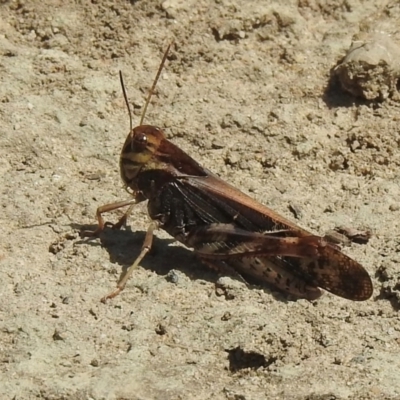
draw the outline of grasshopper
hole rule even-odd
[[[128,200],[102,206],[97,209],[98,229],[88,235],[98,235],[108,224],[117,229],[123,226],[135,205],[147,200],[148,213],[151,219],[140,254],[119,281],[115,290],[103,298],[103,302],[118,295],[124,288],[130,276],[151,248],[154,230],[160,228],[188,247],[205,263],[220,270],[233,270],[238,275],[251,277],[262,284],[271,284],[287,294],[310,300],[317,299],[322,293],[321,288],[344,298],[357,301],[367,300],[372,295],[373,289],[370,277],[362,265],[341,252],[340,248],[325,238],[314,235],[273,211],[224,181],[204,167],[167,139],[162,129],[149,125],[143,125],[144,116],[170,49],[171,43],[165,53],[146,101],[139,126],[132,128],[132,116],[121,73],[120,77],[124,98],[130,115],[130,131],[123,146],[120,158],[120,171],[126,190],[130,189],[132,197]],[[127,211],[116,224],[106,223],[101,214],[127,206]]]

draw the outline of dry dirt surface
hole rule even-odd
[[[240,400],[273,399],[315,400],[352,399],[400,399],[400,271],[400,184],[400,103],[395,92],[379,100],[358,99],[342,90],[332,72],[345,55],[355,35],[363,31],[395,36],[400,25],[399,2],[347,0],[248,1],[232,0],[101,1],[1,0],[0,5],[0,171],[1,175],[0,248],[0,399],[217,399]],[[106,229],[99,239],[80,238],[82,226],[96,227],[96,207],[127,198],[119,174],[119,154],[130,127],[117,72],[123,71],[136,125],[166,45],[173,39],[172,49],[146,116],[146,122],[164,128],[168,138],[221,177],[306,229],[321,235],[338,226],[372,231],[368,244],[352,244],[342,250],[363,264],[372,277],[375,293],[369,301],[356,303],[325,293],[318,301],[293,300],[270,288],[246,284],[236,277],[221,276],[198,262],[195,255],[158,230],[152,254],[145,258],[121,295],[103,305],[99,299],[113,289],[121,273],[138,255],[149,222],[145,205],[137,205],[125,230]],[[108,221],[117,221],[123,211],[107,214]],[[388,89],[397,89],[392,79]]]

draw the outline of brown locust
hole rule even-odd
[[[147,208],[151,221],[140,254],[119,282],[116,289],[102,299],[104,301],[115,296],[123,290],[129,277],[146,254],[151,248],[154,230],[161,228],[193,251],[204,263],[221,270],[231,270],[244,277],[250,277],[261,284],[268,283],[291,295],[312,300],[322,295],[320,288],[347,299],[359,301],[366,300],[372,295],[373,289],[370,277],[363,266],[343,253],[338,246],[323,237],[317,236],[301,228],[224,181],[197,162],[177,146],[167,139],[162,129],[149,125],[143,125],[144,116],[167,56],[170,46],[168,46],[147,99],[139,126],[132,129],[132,118],[121,73],[120,78],[124,96],[129,111],[131,128],[123,146],[120,158],[120,171],[125,187],[133,196],[128,200],[102,206],[97,209],[98,228],[90,235],[96,235],[108,225],[118,228],[124,225],[134,205],[147,200]],[[102,214],[123,207],[129,208],[116,224],[105,223]]]

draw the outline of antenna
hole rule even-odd
[[[130,122],[130,133],[132,130],[133,126],[132,119],[132,115],[128,100],[126,92],[122,74],[122,72],[120,69],[119,73],[120,81],[122,88],[124,99],[128,110]]]
[[[150,90],[147,98],[145,104],[141,117],[139,126],[140,125],[142,125],[144,120],[148,105],[153,94],[157,83],[167,58],[168,53],[173,42],[171,42],[168,46],[164,54],[160,65],[157,74]]]

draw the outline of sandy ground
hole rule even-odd
[[[400,5],[381,1],[304,0],[287,2],[226,0],[108,1],[0,1],[0,171],[1,175],[0,250],[0,398],[5,399],[215,399],[243,400],[266,399],[400,399],[400,291],[399,278],[400,164],[399,103],[395,96],[380,102],[357,99],[344,92],[330,76],[331,69],[343,58],[354,36],[368,25],[370,29],[394,34],[399,25]],[[121,295],[105,305],[99,299],[114,287],[123,268],[129,265],[139,252],[148,224],[145,205],[136,207],[126,231],[106,231],[101,239],[88,241],[79,237],[81,226],[96,226],[95,211],[99,205],[128,198],[119,176],[118,156],[130,126],[117,73],[122,69],[137,124],[148,90],[169,40],[176,40],[145,121],[164,128],[168,138],[221,177],[305,228],[321,235],[340,224],[373,232],[368,245],[353,244],[343,250],[364,265],[374,281],[374,295],[368,302],[354,303],[326,293],[316,302],[290,300],[273,290],[247,285],[233,278],[219,276],[199,263],[191,253],[162,232],[157,232],[154,252],[146,258]],[[120,211],[106,216],[109,221],[117,221]]]

